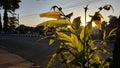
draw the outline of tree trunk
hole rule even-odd
[[[116,40],[113,53],[113,64],[112,68],[120,68],[120,18],[119,16],[118,23],[118,27]]]
[[[4,28],[5,34],[8,30],[8,18],[7,9],[4,9],[4,18],[3,16],[4,24]]]
[[[1,13],[0,16],[0,34],[2,30],[2,24],[1,17]]]

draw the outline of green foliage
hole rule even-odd
[[[80,22],[80,17],[78,17],[74,19],[72,23],[72,27],[77,30],[79,29],[81,21]]]
[[[59,18],[61,13],[57,11],[53,11],[55,12],[48,12],[40,14],[40,17],[44,17],[51,18]]]
[[[100,12],[102,9],[109,10],[111,7],[107,5],[102,8],[103,7],[100,7],[98,12],[95,13],[92,17],[90,22],[88,22],[86,26],[82,28],[81,32],[78,32],[80,27],[81,22],[80,17],[75,18],[71,24],[71,21],[68,19],[70,19],[73,14],[73,13],[66,15],[62,12],[62,8],[56,7],[58,6],[54,6],[50,9],[53,9],[55,13],[56,12],[55,9],[58,9],[61,13],[62,14],[64,19],[59,18],[59,20],[57,17],[57,20],[52,20],[41,23],[40,25],[45,26],[46,26],[47,29],[45,30],[50,29],[47,27],[56,27],[55,30],[54,34],[50,36],[44,38],[46,39],[50,39],[49,44],[50,45],[52,45],[55,41],[59,41],[60,42],[59,49],[53,53],[49,62],[47,66],[47,68],[49,68],[53,65],[57,63],[63,64],[62,65],[62,67],[65,68],[74,68],[78,66],[78,67],[83,68],[104,68],[109,66],[110,62],[103,60],[102,59],[99,55],[99,53],[108,53],[108,51],[101,46],[99,46],[95,45],[95,40],[93,40],[90,38],[90,34],[92,30],[92,23],[95,22],[95,23],[101,31],[101,18],[103,18],[102,14]],[[114,29],[107,35],[106,36],[106,31],[104,32],[103,36],[103,40],[106,44],[105,40],[113,34],[116,29]],[[104,45],[104,43],[100,43],[98,44]],[[52,13],[51,16],[52,18]],[[47,15],[46,17],[48,17]],[[54,14],[53,15],[54,17]]]
[[[51,20],[44,22],[38,25],[41,26],[46,26],[48,27],[59,26],[57,27],[69,25],[68,21],[67,21],[63,19],[58,19],[60,20]]]

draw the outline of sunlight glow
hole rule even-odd
[[[84,26],[92,19],[89,17],[87,17],[87,23],[85,25],[85,18],[81,18],[82,26]],[[97,25],[93,22],[92,21],[92,26],[95,27]]]

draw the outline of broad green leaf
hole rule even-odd
[[[80,35],[80,40],[81,38],[82,42],[84,42],[85,34],[85,28],[82,28]],[[87,39],[87,36],[86,37]]]
[[[69,30],[70,29],[65,27],[61,27],[56,29],[58,30],[56,31],[68,32]]]
[[[71,41],[73,45],[78,51],[78,52],[82,51],[83,47],[82,43],[80,42],[75,34],[71,34]]]
[[[71,26],[68,28],[71,33],[76,34],[76,32]]]
[[[71,41],[70,35],[69,37],[67,34],[61,32],[57,32],[58,35],[61,39],[62,37],[64,41],[64,39],[70,41]]]
[[[80,39],[83,41],[81,42],[87,41],[90,33],[92,29],[92,22],[89,22],[86,27],[83,28],[80,34]]]
[[[50,39],[49,44],[50,45],[51,45],[56,41],[54,39]]]
[[[54,11],[52,12],[48,12],[40,14],[40,17],[44,17],[51,18],[59,18],[61,14],[59,11]]]
[[[79,29],[81,21],[80,22],[80,17],[78,17],[74,19],[72,23],[72,27],[76,29]]]
[[[94,22],[100,30],[102,29],[101,26],[101,21],[97,20],[94,20]]]
[[[68,21],[64,19],[61,19],[57,20],[51,20],[44,22],[38,25],[43,26],[49,26],[47,27],[59,26],[61,27],[62,25],[62,27],[68,25],[69,25]]]
[[[66,42],[65,45],[75,48],[75,46],[70,42]]]
[[[57,40],[61,42],[70,42],[71,44],[71,40],[69,40],[66,38],[59,37],[55,40]]]
[[[92,30],[92,22],[88,22],[87,26],[86,27],[86,31],[89,35]]]

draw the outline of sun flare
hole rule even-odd
[[[84,26],[92,19],[89,17],[88,16],[85,24],[85,18],[81,18],[81,20],[82,24],[80,25]],[[97,25],[93,22],[92,25],[94,27]]]

